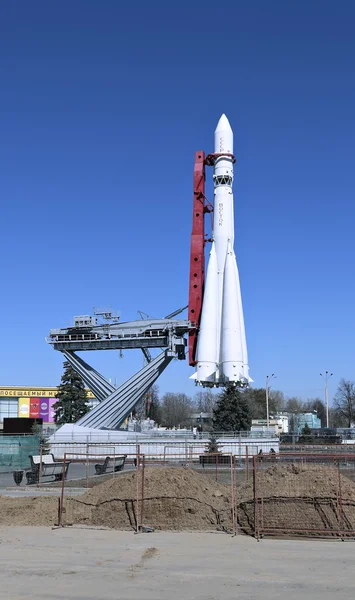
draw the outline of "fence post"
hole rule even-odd
[[[66,453],[64,453],[63,467],[62,474],[62,482],[61,497],[60,502],[59,519],[58,526],[60,527],[64,526],[62,524],[62,515],[63,511],[64,495],[65,478],[66,462]]]
[[[341,531],[343,531],[344,527],[343,522],[343,516],[342,497],[342,492],[341,477],[340,466],[340,462],[338,459],[338,475],[339,495],[339,523]]]
[[[242,453],[241,444],[242,446],[241,430],[239,433],[239,464],[241,464],[242,457]]]
[[[142,493],[141,502],[141,516],[140,514],[141,522],[141,528],[143,527],[144,509],[144,493],[145,473],[145,455],[143,455],[142,458],[142,470],[141,495]]]
[[[139,531],[139,525],[140,521],[139,516],[139,480],[140,458],[140,446],[138,443],[137,447],[136,460],[136,533],[140,532]]]
[[[231,452],[230,459],[231,479],[231,491],[232,511],[232,531],[234,535],[235,533],[235,499],[234,478],[234,462],[232,453]]]
[[[86,487],[88,490],[89,484],[88,465],[89,453],[89,446],[87,442],[86,447]]]
[[[253,455],[253,486],[254,508],[254,533],[255,537],[259,542],[259,521],[258,508],[257,485],[257,456]]]
[[[235,534],[237,534],[238,526],[238,513],[237,494],[237,467],[236,458],[234,455],[234,474],[235,480],[234,480],[235,500]]]
[[[42,483],[42,456],[43,448],[42,450],[42,445],[40,442],[40,458],[39,475],[39,485],[43,484]]]
[[[249,453],[248,446],[246,446],[245,449],[245,476],[247,482],[249,479]]]

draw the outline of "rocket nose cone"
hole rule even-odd
[[[215,132],[216,133],[219,131],[228,131],[228,130],[232,131],[229,121],[225,114],[224,115],[223,113],[218,122]]]

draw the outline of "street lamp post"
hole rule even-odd
[[[325,394],[326,414],[326,427],[329,428],[329,412],[328,393],[328,381],[331,376],[333,376],[333,373],[328,374],[330,373],[327,371],[325,371],[325,375],[324,376],[321,372],[320,375],[323,379],[325,382]]]
[[[274,373],[270,375],[272,376],[267,375],[266,378],[266,411],[267,429],[267,433],[269,433],[269,383],[272,378],[276,378],[275,374]]]

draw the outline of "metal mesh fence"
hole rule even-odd
[[[29,455],[39,454],[39,440],[38,436],[1,436],[0,441],[0,473],[20,469],[25,469],[30,467],[30,462]]]
[[[232,533],[236,531],[236,460],[232,454],[223,457],[223,461],[219,464],[221,456],[210,452],[208,465],[201,465],[200,456],[190,456],[188,463],[182,462],[180,455],[174,460],[170,455],[169,462],[161,455],[147,457],[139,452],[125,455],[110,455],[88,454],[82,455],[66,453],[63,459],[62,480],[55,485],[61,488],[58,522],[60,526],[76,523],[82,523],[141,531],[151,527],[174,529],[211,529],[216,528]],[[73,467],[85,472],[86,476],[78,480],[66,479],[65,474],[68,468],[68,475]],[[82,486],[88,489],[87,493],[76,497],[70,493],[73,486]],[[203,477],[196,480],[194,472],[209,472],[211,483]],[[101,482],[106,485],[97,487]]]
[[[24,481],[43,495],[50,487],[51,503],[59,501],[58,521],[61,526],[78,523],[139,531],[147,527],[174,529],[217,529],[234,533],[238,531],[253,535],[259,539],[267,535],[294,535],[311,537],[328,536],[342,539],[355,537],[355,454],[293,453],[258,452],[230,453],[202,453],[198,447],[188,447],[188,452],[170,451],[145,454],[138,445],[130,452],[118,453],[116,444],[109,448],[87,446],[85,452],[65,451],[62,456],[53,458],[39,451],[39,468],[25,466]],[[39,448],[23,449],[32,456]]]
[[[348,538],[355,538],[355,456],[351,454],[307,454],[303,453],[253,457],[253,485],[241,490],[241,495],[239,506],[239,518],[241,527],[247,532],[252,533],[258,538],[268,535],[301,535],[310,537],[325,536]]]

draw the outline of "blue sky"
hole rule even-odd
[[[236,165],[235,191],[236,251],[241,279],[251,373],[256,385],[263,386],[266,374],[277,373],[276,387],[291,395],[306,397],[322,394],[321,370],[334,371],[329,390],[332,396],[340,377],[355,378],[354,317],[355,296],[354,263],[355,188],[354,173],[355,41],[353,31],[355,8],[353,1],[301,0],[296,3],[279,0],[236,1],[225,6],[214,2],[134,2],[78,0],[59,3],[18,1],[0,6],[0,110],[1,284],[1,384],[56,385],[62,372],[61,357],[44,342],[49,329],[70,324],[73,315],[89,313],[95,305],[109,305],[120,310],[123,320],[136,319],[138,309],[160,317],[187,303],[191,221],[193,160],[196,149],[212,150],[214,128],[222,112],[226,113],[234,130]],[[143,364],[140,352],[126,353],[121,360],[116,352],[85,354],[106,376],[122,381]],[[187,363],[174,362],[160,380],[161,391],[195,392]]]

